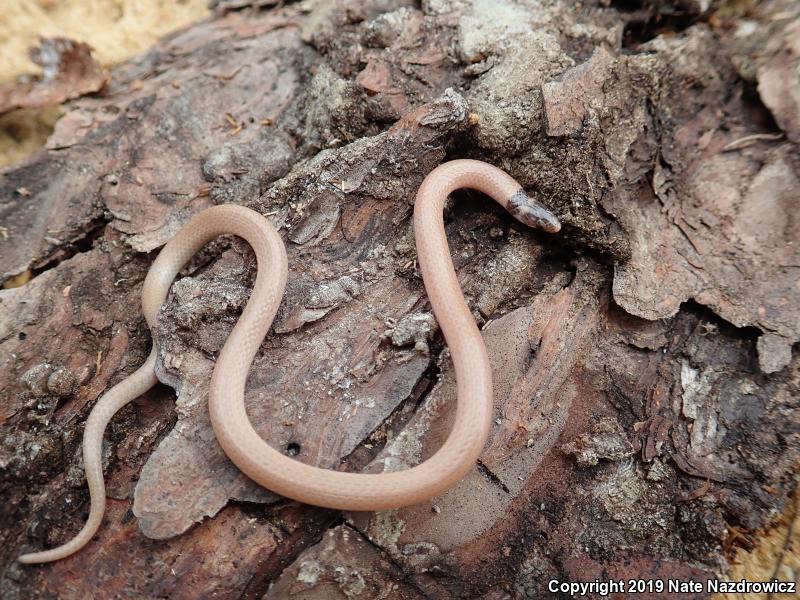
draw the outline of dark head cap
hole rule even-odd
[[[514,194],[508,202],[507,209],[518,221],[528,226],[538,228],[550,233],[557,233],[561,228],[561,224],[558,218],[549,210],[539,203],[529,197],[524,190],[521,189]]]

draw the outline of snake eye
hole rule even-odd
[[[558,218],[548,209],[538,202],[529,197],[525,191],[521,189],[512,196],[508,202],[507,209],[518,221],[528,226],[538,228],[550,233],[557,233],[561,228],[561,224]]]

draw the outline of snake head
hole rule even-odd
[[[538,228],[550,233],[557,233],[561,228],[561,224],[558,218],[549,210],[541,204],[531,198],[523,189],[519,189],[509,200],[506,207],[509,213],[520,222],[528,226]]]

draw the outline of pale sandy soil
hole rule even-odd
[[[795,495],[795,501],[778,520],[774,527],[754,540],[755,548],[750,551],[738,550],[733,566],[727,576],[730,581],[745,579],[751,581],[770,581],[776,578],[782,581],[797,581],[800,576],[800,513],[800,489]],[[748,595],[718,594],[714,600],[725,600],[734,597],[750,600],[766,600],[797,597],[789,595],[752,594]]]
[[[207,0],[3,0],[0,15],[0,81],[8,81],[22,74],[39,72],[39,68],[28,57],[28,47],[37,43],[39,36],[63,36],[88,43],[95,49],[94,56],[105,66],[113,65],[149,48],[153,42],[165,34],[209,15]],[[52,125],[59,115],[58,109],[16,111],[0,117],[0,165],[16,162],[42,146],[52,130]]]

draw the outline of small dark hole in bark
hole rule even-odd
[[[26,333],[22,332],[19,332],[18,337],[19,340],[22,341],[26,340],[27,336]]]
[[[293,442],[287,445],[286,451],[287,455],[292,456],[296,456],[300,454],[301,448],[300,444]]]

